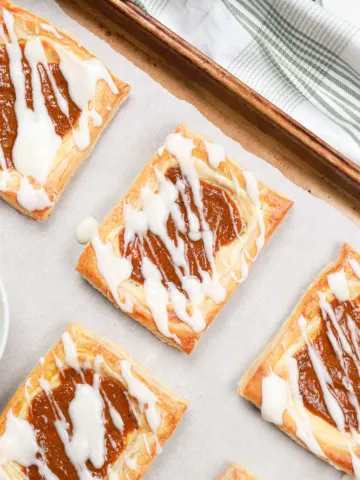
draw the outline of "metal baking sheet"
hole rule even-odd
[[[4,203],[0,203],[0,274],[7,288],[10,303],[11,325],[9,340],[4,356],[0,363],[0,408],[4,407],[26,375],[39,359],[57,340],[69,322],[77,321],[123,345],[133,356],[153,370],[156,375],[190,400],[190,407],[181,424],[147,475],[151,480],[215,479],[230,461],[236,461],[265,480],[288,480],[290,471],[292,480],[325,478],[329,480],[339,479],[340,474],[304,450],[271,425],[264,422],[258,412],[237,395],[236,388],[241,375],[287,317],[307,286],[322,267],[336,256],[342,243],[348,242],[360,250],[359,228],[333,208],[292,184],[277,170],[262,160],[248,153],[237,143],[226,137],[191,105],[175,97],[94,35],[69,18],[52,0],[17,0],[21,5],[38,13],[73,34],[100,57],[117,75],[132,86],[131,94],[96,147],[92,156],[73,179],[50,220],[44,224],[38,224],[20,215]],[[204,335],[194,353],[188,357],[154,338],[149,332],[115,308],[76,274],[74,267],[82,248],[75,240],[74,232],[79,222],[86,216],[104,217],[166,137],[180,121],[224,145],[229,155],[236,161],[252,170],[258,177],[296,202],[286,220],[254,265],[246,282],[240,286],[209,330]]]

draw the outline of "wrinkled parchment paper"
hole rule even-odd
[[[54,212],[53,216],[46,224],[38,224],[18,214],[4,203],[0,201],[0,271],[8,292],[11,311],[11,329],[5,355],[0,364],[0,404],[1,410],[39,358],[55,343],[69,322],[77,321],[123,345],[133,356],[151,368],[156,375],[190,400],[190,407],[182,423],[146,477],[153,480],[213,480],[231,461],[236,461],[266,480],[338,479],[340,474],[298,446],[273,426],[263,421],[258,411],[236,394],[237,382],[247,367],[279,328],[316,274],[337,255],[342,242],[348,242],[360,250],[360,232],[357,227],[331,207],[291,183],[274,168],[260,159],[246,153],[239,144],[226,137],[191,105],[177,99],[101,40],[69,18],[53,0],[18,0],[19,4],[40,14],[59,27],[68,30],[93,51],[121,78],[132,85],[131,95],[99,142],[92,156],[75,176]],[[195,352],[189,357],[162,343],[145,329],[116,309],[77,275],[74,268],[82,248],[75,240],[74,232],[79,222],[86,216],[104,217],[166,137],[181,122],[223,144],[230,156],[253,171],[261,179],[293,200],[295,205],[273,239],[255,263],[246,282],[242,284],[201,340]]]

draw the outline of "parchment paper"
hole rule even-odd
[[[177,99],[99,39],[66,16],[53,0],[17,0],[21,4],[73,33],[82,43],[91,49],[121,78],[132,85],[131,95],[99,142],[92,156],[73,179],[50,220],[44,224],[33,223],[0,201],[0,271],[7,288],[11,311],[11,331],[4,358],[0,363],[0,404],[1,410],[39,358],[55,343],[69,322],[77,321],[123,345],[135,358],[149,366],[156,375],[190,400],[190,407],[182,423],[146,477],[153,480],[212,480],[232,461],[238,462],[265,480],[339,479],[340,474],[298,446],[273,426],[263,421],[258,411],[237,395],[236,388],[241,375],[282,324],[316,274],[337,255],[342,242],[348,242],[360,250],[360,230],[335,210],[289,182],[278,171],[261,160],[244,152],[240,145],[226,137],[191,105]],[[74,232],[79,222],[89,214],[101,219],[119,198],[145,164],[179,122],[185,122],[190,127],[223,144],[230,156],[249,168],[262,180],[294,200],[295,205],[280,229],[254,265],[246,282],[242,284],[201,340],[195,352],[189,357],[164,344],[133,320],[117,310],[104,298],[78,276],[74,268],[82,248],[75,240]]]

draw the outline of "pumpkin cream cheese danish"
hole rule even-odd
[[[80,257],[77,268],[80,274],[122,310],[146,327],[162,340],[189,354],[239,284],[246,279],[250,267],[282,221],[293,203],[257,181],[251,172],[240,167],[226,156],[223,147],[189,131],[184,125],[180,125],[145,167],[128,191],[105,219]]]
[[[141,479],[179,423],[187,407],[187,401],[177,396],[167,387],[156,380],[149,371],[131,358],[123,348],[75,324],[71,324],[58,342],[40,362],[14,396],[0,417],[0,478],[8,480],[51,480],[80,479],[137,480]]]
[[[275,424],[296,441],[316,455],[334,466],[360,479],[360,255],[348,245],[343,245],[338,258],[326,268],[310,286],[290,317],[279,332],[242,378],[239,387],[239,393],[260,408],[264,419]]]
[[[228,467],[228,469],[216,480],[258,480],[246,470],[238,465],[234,463]]]
[[[66,185],[80,164],[88,157],[100,135],[124,99],[128,96],[129,86],[116,78],[97,58],[68,35],[43,19],[5,0],[0,1],[0,197],[22,213],[37,220],[45,220],[50,214]]]

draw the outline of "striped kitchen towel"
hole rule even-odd
[[[230,72],[335,148],[360,165],[360,28],[338,16],[324,5],[325,0],[136,0],[137,4]],[[360,0],[341,0],[341,4],[357,1],[360,18]]]

